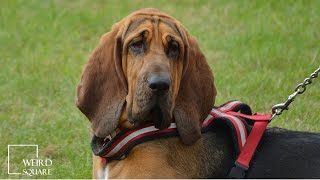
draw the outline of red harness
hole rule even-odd
[[[202,133],[209,131],[218,121],[226,123],[233,130],[236,151],[239,155],[235,162],[235,167],[233,167],[229,175],[232,178],[244,178],[245,174],[249,167],[249,165],[257,146],[267,126],[271,119],[272,114],[265,114],[257,113],[251,116],[251,108],[247,105],[238,101],[231,101],[219,107],[214,107],[208,116],[204,121],[202,125]],[[94,154],[102,157],[105,159],[105,163],[112,160],[125,158],[132,148],[137,145],[144,142],[160,138],[165,138],[179,136],[175,123],[171,123],[169,128],[162,130],[156,129],[152,124],[148,124],[142,127],[118,133],[115,137],[106,141],[95,136],[92,138],[91,146]],[[253,124],[251,132],[248,124]]]
[[[238,102],[237,102],[233,107],[223,112],[228,116],[233,117],[241,117],[254,123],[251,131],[248,137],[241,150],[240,149],[240,154],[235,162],[235,167],[233,167],[229,175],[230,178],[244,178],[245,176],[245,172],[249,169],[249,165],[252,159],[254,153],[268,124],[271,120],[272,116],[272,114],[268,114],[256,113],[253,115],[247,115],[240,112],[235,112],[235,107],[242,103]],[[232,103],[232,101],[230,102],[226,104],[228,104]],[[248,105],[244,104],[244,105],[249,107],[250,108]]]

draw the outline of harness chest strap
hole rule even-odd
[[[231,178],[244,178],[245,176],[245,172],[249,169],[249,165],[253,157],[255,151],[265,131],[268,124],[271,120],[272,116],[272,114],[259,114],[259,112],[255,118],[254,116],[254,119],[248,119],[255,121],[252,129],[250,135],[249,135],[245,144],[240,153],[240,154],[235,162],[235,167],[233,167],[229,174],[230,179]],[[256,119],[256,117],[258,117],[262,117]]]
[[[226,117],[232,121],[236,117],[240,117],[244,118],[248,121],[254,123],[253,127],[248,137],[246,135],[246,140],[244,144],[243,142],[241,147],[239,143],[240,153],[238,157],[235,162],[235,167],[233,167],[229,174],[229,178],[245,178],[245,171],[249,170],[249,165],[253,157],[255,151],[259,143],[266,128],[272,117],[272,114],[267,114],[257,113],[253,115],[247,115],[251,114],[251,110],[249,106],[238,101],[232,101],[227,103],[221,107],[217,109],[213,109],[210,114],[216,118],[221,117]],[[237,112],[242,110],[247,114]],[[237,132],[240,128],[237,128]]]
[[[228,177],[237,178],[243,178],[245,175],[245,171],[248,170],[250,162],[257,146],[272,116],[271,114],[263,114],[257,113],[251,116],[251,108],[247,105],[238,101],[231,101],[219,107],[214,107],[208,116],[204,121],[202,125],[202,133],[209,131],[216,122],[225,122],[231,129],[235,129],[232,132],[234,138],[236,151],[239,155],[235,163],[235,167],[233,167]],[[107,143],[101,143],[101,140],[94,136],[91,143],[93,153],[98,156],[104,157],[104,163],[112,160],[125,158],[132,148],[140,143],[160,138],[163,138],[179,136],[175,123],[171,123],[169,128],[162,130],[156,129],[152,123],[139,128],[119,133]],[[248,133],[250,129],[247,124],[254,124],[250,134],[248,137]]]

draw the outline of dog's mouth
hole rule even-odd
[[[150,122],[150,123],[154,123],[154,126],[159,129],[164,129],[170,126],[172,114],[165,109],[162,108],[158,105],[156,105],[148,111],[144,112],[140,112],[136,115],[132,113],[132,110],[129,110],[128,113],[128,120],[135,128],[139,127],[144,124]]]
[[[169,117],[165,117],[166,115],[166,112],[162,112],[164,111],[158,106],[156,106],[151,110],[150,114],[150,118],[153,122],[155,127],[159,129],[164,129],[168,127],[169,127],[169,126],[171,122],[171,116],[169,115],[166,116],[170,116]]]
[[[169,127],[172,121],[172,105],[173,107],[172,98],[172,93],[170,89],[166,91],[162,91],[153,89],[148,86],[144,81],[140,86],[138,86],[135,92],[130,98],[131,102],[127,102],[127,114],[128,120],[133,126],[135,128],[139,127],[146,123],[150,122],[154,123],[154,126],[159,129],[164,129]]]

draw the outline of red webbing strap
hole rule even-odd
[[[242,166],[246,168],[247,169],[249,168],[249,164],[257,147],[262,136],[269,122],[270,121],[256,121],[250,134],[248,137],[246,142],[236,161],[237,164]]]
[[[254,115],[246,115],[239,113],[230,111],[226,113],[235,116],[239,116],[254,121],[254,124],[252,129],[235,163],[235,167],[232,168],[230,174],[229,173],[229,178],[244,178],[245,176],[245,171],[249,169],[249,165],[251,161],[255,151],[269,122],[271,121],[272,115],[273,114],[265,114],[257,113]]]
[[[267,114],[257,113],[253,115],[247,115],[236,112],[230,111],[226,113],[233,116],[238,116],[248,119],[255,121],[265,121],[269,122],[272,116],[272,114]]]

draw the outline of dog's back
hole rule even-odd
[[[252,163],[247,175],[248,178],[320,178],[320,134],[316,133],[293,131],[283,129],[279,128],[269,128],[265,133],[256,152]]]
[[[263,136],[255,153],[249,169],[246,174],[245,178],[320,178],[320,133],[314,133],[294,131],[278,128],[268,128]],[[232,142],[231,136],[227,133],[220,129],[213,133],[203,134],[203,140],[208,144],[207,147],[211,149],[206,151],[210,154],[214,154],[215,151],[220,151],[224,150],[221,168],[217,169],[208,176],[211,177],[217,177],[225,178],[228,174],[233,166],[236,156],[235,152],[230,142]]]

